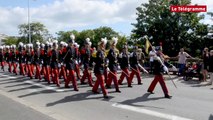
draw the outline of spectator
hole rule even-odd
[[[140,49],[138,49],[137,55],[138,53],[138,57],[139,65],[140,63],[142,67],[144,64],[145,59],[145,55],[142,51],[141,47]]]
[[[185,67],[187,57],[191,57],[190,58],[192,57],[186,52],[184,52],[184,48],[181,48],[179,53],[177,57],[178,57],[178,61],[179,67],[178,75],[181,76]]]
[[[213,83],[213,50],[210,51],[209,62],[209,70],[211,82],[210,84],[212,85]]]
[[[153,46],[151,51],[149,52],[150,62],[150,74],[154,73],[153,72],[154,59],[154,55],[155,57],[156,55],[155,47]]]
[[[202,57],[203,59],[203,73],[202,71],[203,75],[203,81],[206,81],[208,74],[209,60],[209,55],[208,48],[204,48]]]

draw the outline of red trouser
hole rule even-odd
[[[12,63],[13,69],[13,73],[17,74],[17,69],[16,71],[17,65],[16,63]]]
[[[37,79],[41,80],[40,67],[39,63],[37,66],[36,64],[36,71],[35,78],[39,78]]]
[[[100,85],[104,96],[107,95],[107,92],[104,85],[104,76],[101,74],[96,74],[97,79],[94,85],[92,90],[93,92],[97,92],[99,85]]]
[[[91,87],[93,86],[92,80],[92,76],[87,67],[83,72],[83,77],[82,75],[81,83],[84,83],[85,79],[88,78],[88,82]]]
[[[24,68],[24,64],[22,63],[19,64],[20,68],[20,75],[23,75],[24,77],[25,73]]]
[[[49,84],[50,82],[50,71],[49,66],[45,66],[45,69],[46,73],[45,78],[48,82]]]
[[[34,75],[34,65],[32,64],[31,63],[30,68],[33,75]]]
[[[157,83],[159,82],[162,88],[165,95],[168,94],[168,91],[165,83],[163,77],[163,75],[155,75],[155,78],[154,79],[150,85],[148,89],[148,91],[151,91],[151,93],[154,89]]]
[[[1,62],[1,66],[4,71],[4,62]]]
[[[111,86],[112,80],[113,80],[116,90],[117,91],[119,91],[118,83],[117,76],[117,72],[113,71],[113,72],[110,71],[108,75],[108,79],[106,84],[107,86]]]
[[[27,64],[27,67],[28,75],[31,79],[33,75],[31,68],[31,65],[29,64]]]
[[[58,87],[60,87],[59,76],[58,69],[56,68],[54,69],[52,69],[53,74],[52,78],[53,82],[57,84]]]
[[[61,78],[62,75],[63,77],[65,82],[67,79],[65,68],[63,64],[61,67],[61,69],[59,74],[59,78]]]
[[[137,69],[132,69],[132,71],[130,75],[130,78],[129,79],[131,83],[135,74],[137,76],[138,84],[142,84],[141,83],[140,71],[137,67]]]
[[[72,80],[72,84],[74,88],[74,90],[78,90],[77,86],[77,82],[74,74],[74,70],[69,70],[69,74],[65,83],[65,87],[69,87],[70,80],[71,82]]]
[[[40,74],[46,76],[46,71],[45,66],[42,66],[42,70],[41,68]]]
[[[106,84],[107,82],[108,78],[108,74],[107,71],[108,73],[107,68],[105,68],[104,71],[104,80]]]
[[[76,73],[78,79],[80,79],[80,70],[79,65],[75,65],[75,69]]]
[[[129,72],[127,68],[123,68],[125,69],[122,69],[122,73],[118,82],[120,84],[122,84],[123,81],[125,77],[126,77],[128,85],[129,87],[131,84],[131,82],[129,76]]]

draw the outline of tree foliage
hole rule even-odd
[[[198,15],[198,13],[178,13],[170,12],[170,6],[173,5],[187,5],[191,3],[191,0],[149,0],[149,3],[142,4],[138,7],[136,8],[137,12],[137,23],[133,24],[135,28],[132,31],[134,34],[133,38],[139,39],[143,41],[144,44],[144,40],[145,42],[144,36],[148,36],[148,37],[150,41],[154,45],[160,45],[161,42],[165,53],[172,56],[176,56],[180,48],[184,47],[186,48],[192,53],[198,49],[203,49],[204,46],[203,41],[208,32],[207,27],[207,25],[200,23],[200,20],[204,19],[204,15]]]
[[[50,36],[47,29],[46,28],[42,23],[38,22],[32,22],[34,23],[30,23],[30,27],[31,29],[30,31],[31,35],[31,39],[32,43],[36,43],[34,42],[39,41],[41,42],[48,38],[49,36],[50,38]],[[22,37],[18,40],[23,42],[26,43],[30,42],[29,41],[28,39],[29,37],[29,28],[28,24],[22,24],[18,26],[19,32],[19,33],[21,36]]]
[[[3,40],[4,45],[14,45],[12,44],[17,45],[18,43],[18,38],[16,37],[8,37],[4,39]]]

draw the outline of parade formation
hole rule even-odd
[[[8,66],[8,71],[17,75],[22,75],[30,78],[31,79],[38,79],[40,82],[43,78],[48,84],[54,84],[58,87],[62,86],[60,81],[63,77],[64,88],[70,88],[70,81],[75,91],[79,91],[77,80],[79,80],[81,84],[87,84],[86,80],[91,88],[92,86],[92,92],[96,94],[99,93],[98,89],[100,85],[104,98],[108,98],[108,93],[106,88],[111,88],[113,82],[116,92],[120,93],[119,86],[122,84],[125,77],[127,81],[128,87],[132,87],[132,82],[135,74],[136,76],[138,85],[142,85],[142,78],[140,72],[149,73],[139,63],[138,58],[138,54],[135,52],[139,49],[136,45],[133,49],[133,53],[128,51],[128,45],[126,44],[122,47],[122,51],[118,52],[120,51],[116,48],[118,38],[114,37],[109,41],[110,45],[110,49],[106,51],[106,45],[108,41],[106,38],[102,38],[98,44],[97,52],[94,48],[91,48],[92,44],[89,37],[85,39],[83,48],[79,50],[79,45],[75,41],[75,36],[71,33],[70,38],[67,43],[62,41],[59,44],[57,40],[50,40],[45,43],[38,43],[37,41],[35,45],[31,44],[23,44],[21,41],[16,48],[16,45],[6,46],[0,46],[0,54],[1,70],[6,71],[4,66]],[[155,75],[154,79],[147,91],[152,94],[158,81],[162,87],[166,99],[171,97],[168,92],[163,76],[162,71],[168,73],[168,68],[164,65],[162,57],[161,58],[162,53],[161,48],[156,48],[156,55],[152,56],[153,58],[153,72]],[[92,75],[93,71],[97,80],[93,83]],[[117,75],[119,69],[121,72],[120,76]],[[80,70],[82,70],[83,76],[80,75]]]

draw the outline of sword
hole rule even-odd
[[[128,77],[130,76],[125,72],[122,70],[123,73]]]
[[[176,89],[177,87],[175,83],[171,77],[169,73],[167,73],[172,82],[175,87]]]

